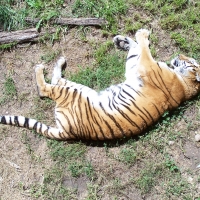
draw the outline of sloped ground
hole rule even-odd
[[[52,143],[28,130],[0,125],[0,199],[4,200],[43,199],[112,199],[129,200],[180,199],[200,199],[200,171],[196,168],[200,163],[200,143],[194,140],[196,134],[200,132],[199,127],[199,99],[196,98],[173,114],[169,115],[139,138],[109,142],[98,143],[92,142],[64,142]],[[92,28],[86,34],[87,41],[80,38],[79,29],[73,28],[61,40],[53,45],[49,42],[44,43],[18,45],[10,51],[0,52],[0,98],[4,96],[4,84],[8,77],[12,78],[18,94],[0,105],[0,114],[23,115],[29,117],[36,118],[49,125],[54,125],[53,107],[55,105],[47,100],[42,100],[38,98],[34,72],[34,65],[46,61],[47,78],[50,79],[54,63],[61,55],[67,58],[68,65],[65,70],[67,75],[80,71],[79,65],[86,67],[91,65],[94,61],[93,53],[95,49],[107,40],[112,40],[112,37],[105,38],[98,29]],[[158,60],[169,61],[178,50],[166,31],[161,30],[156,19],[148,25],[156,36],[158,40],[154,46]],[[79,154],[68,158],[63,154],[68,148],[74,148],[75,153]],[[52,60],[47,61],[51,55],[55,55]],[[136,11],[130,10],[130,16]],[[128,34],[133,37],[133,33]],[[67,153],[73,152],[72,149]]]

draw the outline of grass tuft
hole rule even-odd
[[[80,65],[80,70],[78,73],[71,75],[70,80],[77,82],[92,88],[99,90],[105,89],[106,88],[112,84],[120,83],[123,80],[124,76],[124,70],[125,72],[124,65],[125,59],[122,53],[123,52],[117,52],[110,49],[111,48],[111,44],[106,42],[107,43],[103,44],[95,51],[94,56],[96,60],[96,62],[93,66],[84,68],[83,69]],[[105,58],[105,53],[109,54]]]
[[[16,98],[17,92],[16,87],[13,79],[11,78],[13,77],[8,76],[5,81],[4,84],[3,91],[3,95],[0,99],[0,105],[3,104],[8,101],[14,98],[15,96]]]
[[[128,7],[125,2],[124,0],[109,0],[111,1],[104,0],[100,1],[90,0],[76,0],[73,6],[72,11],[73,15],[77,17],[93,17],[100,18],[100,17],[104,18],[108,21],[108,25],[105,27],[114,33],[116,33],[117,29],[117,23],[118,15],[123,14],[125,14]]]

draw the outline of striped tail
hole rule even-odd
[[[27,118],[22,116],[0,116],[0,124],[10,125],[27,128],[28,129],[32,129],[36,131],[38,133],[43,135],[48,138],[59,140],[62,140],[69,139],[69,137],[63,134],[63,131],[56,128],[54,128],[47,126],[46,125],[41,123],[34,119]]]

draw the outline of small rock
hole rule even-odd
[[[200,141],[200,134],[196,134],[198,135],[195,135],[195,141],[198,142]]]
[[[174,143],[174,141],[169,141],[168,143],[171,147]]]
[[[192,177],[188,177],[188,179],[187,179],[190,184],[193,184],[194,182]]]

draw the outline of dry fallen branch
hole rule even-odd
[[[35,28],[31,28],[33,29],[22,30],[11,32],[1,32],[0,35],[0,44],[4,44],[11,43],[15,42],[18,43],[24,42],[31,41],[35,38],[37,38],[39,34]]]
[[[60,18],[53,20],[49,23],[53,24],[66,25],[70,25],[79,26],[77,25],[84,26],[101,26],[107,24],[106,20],[105,20],[101,18]],[[41,20],[38,18],[33,19],[31,18],[26,18],[26,20],[27,22],[35,24],[39,22]]]
[[[13,32],[0,32],[0,44],[16,43],[20,43],[27,42],[36,41],[42,36],[47,33],[45,31],[41,32],[38,32],[36,28],[31,28],[31,29],[15,31]],[[101,26],[106,24],[107,23],[104,19],[92,18],[61,18],[51,21],[52,24],[67,25],[72,25],[91,26]],[[35,24],[41,20],[37,18],[34,19],[28,18],[27,19],[26,17],[26,21]],[[56,31],[52,29],[53,30],[48,31],[49,34],[53,33]]]
[[[45,32],[38,32],[36,28],[32,28],[30,29],[22,30],[10,32],[1,32],[0,35],[0,44],[17,43],[29,42],[33,41],[37,41],[39,38],[40,37],[47,33]],[[52,30],[49,32],[48,30],[48,33],[52,33],[56,32]]]

